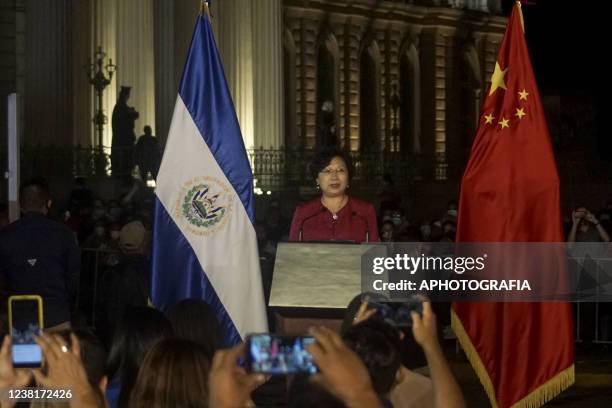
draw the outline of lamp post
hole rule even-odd
[[[103,134],[104,126],[107,122],[107,117],[104,113],[103,106],[103,93],[106,87],[111,83],[113,75],[117,68],[110,58],[105,66],[106,54],[100,45],[94,53],[94,62],[90,60],[85,67],[89,83],[93,86],[96,94],[96,101],[95,114],[93,120],[97,135],[97,148],[95,162],[96,170],[100,170],[104,171],[106,166],[106,160],[104,156],[103,145]]]

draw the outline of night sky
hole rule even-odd
[[[572,150],[577,149],[585,151],[584,161],[601,160],[612,166],[612,139],[609,128],[611,84],[607,79],[610,63],[604,60],[609,58],[610,40],[610,17],[602,2],[583,0],[528,0],[526,5],[523,1],[523,11],[526,28],[526,36],[535,75],[540,91],[544,94],[560,95],[561,105],[561,122],[579,124],[581,119],[572,116],[578,111],[585,109],[592,113],[594,120],[592,130],[580,133],[580,125],[575,125],[577,137],[561,148]],[[504,15],[509,16],[514,1],[502,0]]]
[[[610,23],[609,16],[603,9],[600,2],[580,0],[532,0],[523,5],[523,12],[525,21],[527,41],[538,85],[542,89],[559,90],[561,94],[577,91],[602,91],[597,72],[597,60],[601,59],[595,51],[598,46],[604,53],[610,48],[608,27]],[[504,15],[509,16],[514,1],[503,0]]]

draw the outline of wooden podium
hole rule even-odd
[[[362,244],[331,242],[322,243],[284,242],[278,243],[269,304],[275,315],[276,323],[276,332],[280,334],[294,335],[306,333],[309,327],[316,325],[326,326],[334,330],[339,330],[347,305],[354,297],[362,292],[361,279],[362,257],[366,252],[371,255],[373,250],[377,256],[386,256],[388,250],[384,244]]]

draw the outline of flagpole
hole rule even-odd
[[[210,1],[206,0],[201,0],[200,13],[204,15],[204,14],[207,15],[211,20],[211,15],[208,2]]]
[[[520,0],[517,0],[516,3],[518,7],[519,17],[520,15],[520,20],[523,32],[524,34],[525,32],[525,27],[523,15],[522,10],[522,4]]]

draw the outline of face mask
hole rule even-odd
[[[392,221],[395,226],[399,226],[401,223],[401,217],[394,217],[393,216]]]
[[[447,213],[449,215],[455,217],[457,216],[457,210],[448,210]]]
[[[111,231],[110,234],[111,238],[115,240],[119,238],[120,234],[120,231]]]
[[[96,227],[95,230],[95,235],[100,236],[104,236],[105,231],[104,227]]]

